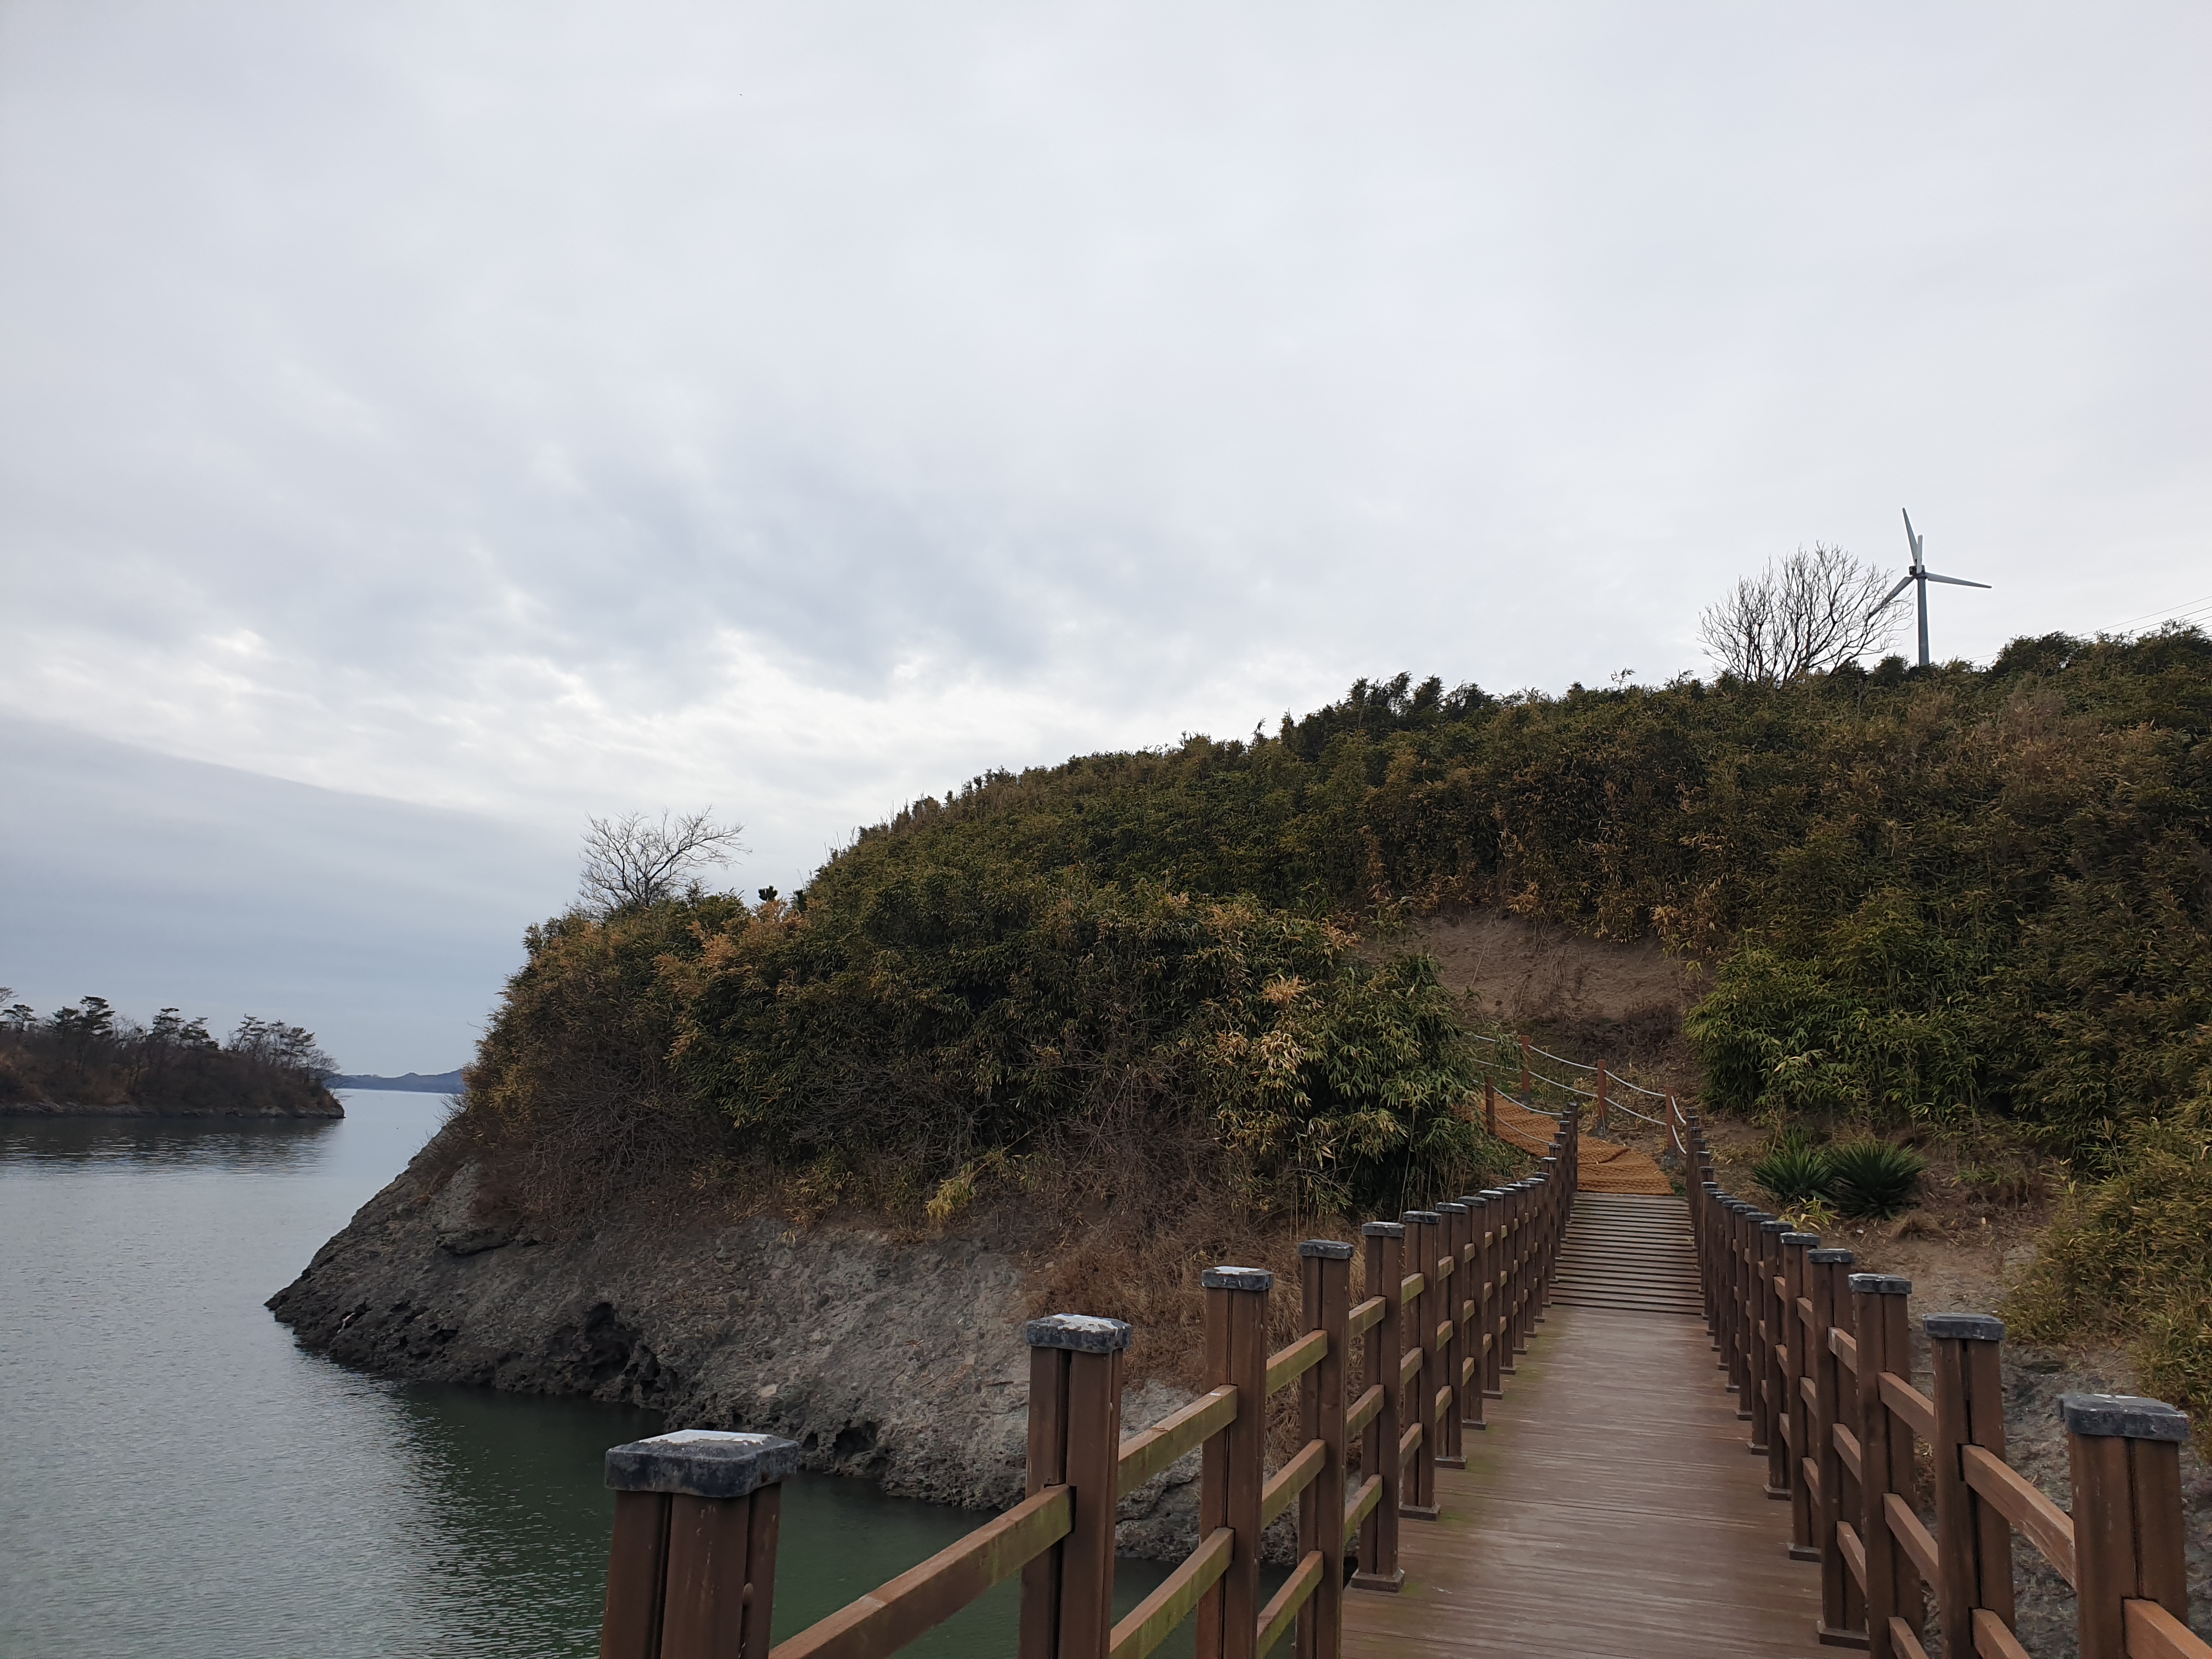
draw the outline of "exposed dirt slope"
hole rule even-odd
[[[1462,996],[1480,1018],[1516,1026],[1582,1019],[1629,1021],[1668,1010],[1676,1017],[1698,993],[1692,965],[1668,955],[1655,939],[1625,943],[1593,939],[1550,923],[1530,921],[1502,911],[1485,909],[1426,919],[1413,929],[1419,945],[1437,958],[1445,984]]]

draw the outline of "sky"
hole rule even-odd
[[[989,768],[1250,730],[1401,668],[1503,691],[1703,671],[1696,615],[1742,573],[1819,540],[1901,570],[1909,507],[1936,570],[1994,584],[1933,593],[1935,653],[1984,661],[2016,634],[2138,627],[2212,600],[2212,10],[2197,4],[1487,5],[672,3],[7,0],[0,25],[0,981],[43,1010],[77,995],[307,1022],[349,1071],[442,1070],[465,1055],[532,921],[565,904],[587,814],[711,805],[746,829],[732,885],[795,887],[854,828]]]

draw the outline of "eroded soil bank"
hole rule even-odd
[[[538,1394],[574,1394],[660,1409],[670,1425],[780,1433],[802,1443],[808,1467],[878,1479],[888,1492],[988,1510],[1021,1496],[1027,1410],[1024,1267],[1015,1256],[976,1239],[909,1239],[845,1224],[798,1231],[771,1217],[724,1224],[627,1216],[557,1230],[526,1224],[490,1203],[480,1164],[459,1162],[435,1140],[268,1304],[305,1346],[348,1364],[386,1375]],[[1168,1559],[1195,1544],[1195,1456],[1123,1500],[1119,1542],[1124,1553]],[[1148,1425],[1189,1396],[1156,1380],[1128,1393],[1124,1428]]]

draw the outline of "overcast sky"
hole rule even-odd
[[[69,805],[0,816],[0,978],[40,1006],[138,975],[155,1000],[314,1019],[349,1068],[443,1067],[465,1053],[529,920],[566,900],[585,813],[710,803],[748,825],[741,885],[795,885],[853,827],[983,769],[1269,722],[1400,666],[1502,690],[1698,670],[1695,613],[1740,573],[1815,538],[1901,567],[1908,506],[1937,569],[1996,584],[1934,596],[1936,653],[1984,659],[2015,633],[2121,627],[2212,598],[2212,8],[2169,5],[1243,5],[314,3],[7,0],[0,30],[0,782]],[[79,897],[105,857],[171,948]],[[383,975],[416,988],[369,1020],[357,988]],[[392,898],[316,908],[326,884]]]

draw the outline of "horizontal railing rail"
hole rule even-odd
[[[1999,1320],[1984,1315],[1937,1313],[1922,1320],[1931,1358],[1931,1387],[1924,1392],[1911,1376],[1906,1279],[1856,1271],[1854,1252],[1828,1248],[1722,1188],[1695,1109],[1675,1105],[1671,1115],[1693,1170],[1690,1189],[1693,1243],[1711,1331],[1753,1451],[1766,1454],[1768,1493],[1792,1503],[1791,1555],[1820,1564],[1820,1642],[1868,1649],[1871,1659],[1926,1659],[1932,1605],[1948,1652],[2029,1659],[2016,1632],[2012,1539],[2023,1538],[2075,1592],[2078,1651],[2083,1659],[2212,1659],[2212,1645],[2189,1630],[2179,1453],[2189,1432],[2185,1415],[2163,1402],[2129,1396],[2068,1395],[2060,1401],[2069,1455],[2070,1514],[2006,1461]],[[1926,1447],[1933,1467],[1932,1516],[1917,1507],[1918,1449]]]

